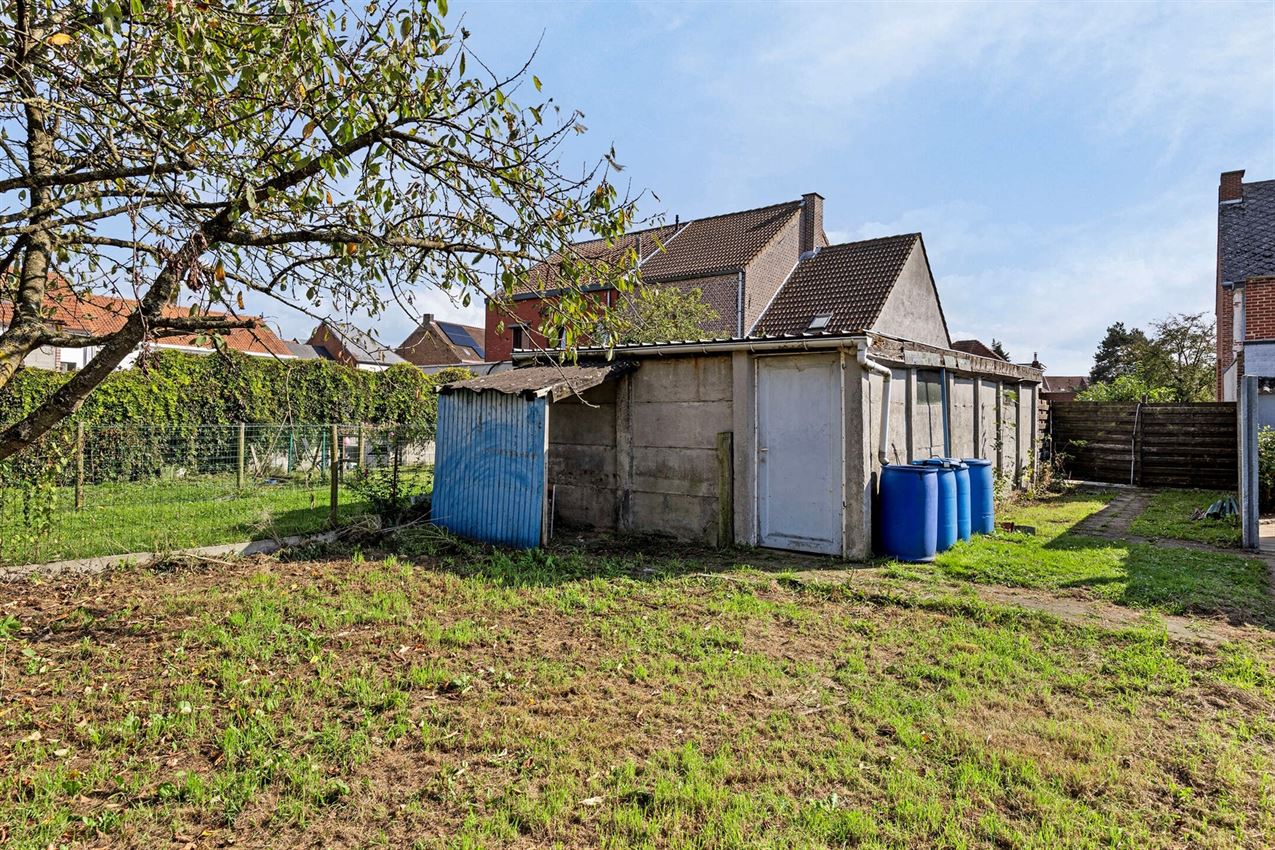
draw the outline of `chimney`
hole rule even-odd
[[[802,203],[799,226],[799,256],[803,256],[821,246],[823,241],[823,197],[817,193],[809,193],[802,196]]]
[[[1223,172],[1220,177],[1219,196],[1219,203],[1228,203],[1239,202],[1243,200],[1242,179],[1246,171],[1242,170]]]

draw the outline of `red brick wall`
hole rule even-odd
[[[542,320],[542,304],[555,302],[557,297],[551,296],[547,298],[529,298],[496,308],[489,300],[485,325],[485,355],[487,363],[510,359],[513,349],[514,325],[523,324],[527,330],[522,347],[545,346],[545,337],[538,331]],[[614,289],[599,291],[598,297],[605,299],[607,305],[614,305],[617,293]],[[497,330],[503,320],[504,326],[503,333]]]
[[[1275,277],[1250,279],[1244,286],[1245,341],[1250,341],[1275,339]]]

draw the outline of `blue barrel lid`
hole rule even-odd
[[[933,457],[928,459],[911,461],[915,465],[926,465],[934,467],[958,469],[965,468],[966,464],[962,459],[956,458],[947,458]]]
[[[991,466],[993,461],[978,458],[965,458],[961,460],[968,466]]]
[[[891,470],[899,472],[907,472],[923,474],[936,474],[939,468],[935,466],[909,465],[893,464],[884,466],[883,470]]]

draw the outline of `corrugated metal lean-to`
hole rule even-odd
[[[435,523],[455,533],[489,543],[528,548],[539,546],[544,540],[548,406],[546,398],[493,392],[461,392],[439,395],[437,449],[432,517]]]

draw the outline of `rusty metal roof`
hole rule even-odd
[[[490,391],[533,398],[548,396],[553,403],[573,395],[579,395],[590,388],[638,369],[639,363],[629,360],[617,360],[602,364],[569,366],[563,365],[530,366],[497,373],[473,379],[446,384],[439,388],[439,392],[445,394],[461,391],[479,392]]]

